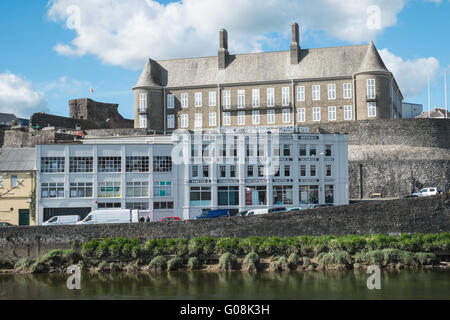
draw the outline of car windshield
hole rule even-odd
[[[48,221],[49,223],[57,221],[57,217],[54,217],[49,220]]]

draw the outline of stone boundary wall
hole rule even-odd
[[[0,259],[16,259],[26,256],[34,259],[52,249],[70,248],[73,241],[78,240],[83,242],[92,239],[121,236],[131,238],[140,238],[144,240],[152,238],[189,238],[201,236],[223,237],[276,236],[323,235],[370,234],[379,233],[388,234],[411,233],[431,233],[450,232],[450,209],[444,207],[441,196],[432,197],[370,202],[282,214],[261,215],[248,217],[235,217],[163,223],[159,222],[109,225],[36,227],[20,227],[0,228]]]

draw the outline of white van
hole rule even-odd
[[[51,218],[47,221],[43,223],[44,226],[57,225],[74,225],[78,223],[80,221],[81,217],[78,215],[72,215],[68,216],[55,216]]]
[[[256,209],[252,210],[249,210],[246,214],[245,216],[250,216],[264,214],[268,214],[268,209]]]
[[[139,210],[123,209],[107,209],[105,210],[99,210],[93,211],[83,220],[77,223],[78,225],[85,224],[104,224],[123,223],[138,222],[139,216]]]

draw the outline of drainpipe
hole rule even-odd
[[[295,80],[291,79],[291,84],[292,92],[291,97],[292,95],[292,104],[293,118],[293,122],[294,130],[295,132],[296,120],[296,108],[295,99],[295,95],[294,88],[295,90],[294,81]]]
[[[167,108],[166,103],[167,105],[166,98],[166,90],[167,89],[163,88],[163,95],[164,95],[163,99],[164,103],[163,102],[164,108],[163,117],[164,117],[163,121],[164,127],[163,125],[164,135],[166,135],[166,128],[167,124],[166,123],[167,119],[166,112],[166,106]]]
[[[352,88],[353,94],[353,99],[354,115],[355,113],[354,118],[356,120],[358,120],[357,113],[356,90],[356,77],[354,73],[352,76],[353,84]]]

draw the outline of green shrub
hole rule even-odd
[[[422,265],[430,265],[434,264],[438,261],[437,256],[433,253],[423,252],[419,252],[415,254],[415,259]]]
[[[121,271],[121,267],[119,266],[120,265],[114,262],[111,262],[109,265],[109,270],[113,272],[116,272]]]
[[[243,266],[244,270],[249,271],[257,271],[259,267],[260,263],[260,258],[258,254],[254,252],[250,252],[252,253],[247,254],[245,258],[244,257]]]
[[[109,254],[109,243],[104,241],[103,241],[98,244],[98,245],[95,252],[95,256],[100,259],[107,257]]]
[[[200,269],[201,265],[201,264],[200,260],[196,257],[190,257],[188,260],[188,269],[191,270],[196,270]]]
[[[226,238],[221,238],[217,240],[215,250],[218,254],[222,254],[226,252],[230,252],[236,254],[238,254],[240,250],[239,246],[240,242],[238,238],[224,237]]]
[[[384,255],[382,250],[373,250],[366,253],[366,263],[373,265],[382,265],[384,260]]]
[[[273,258],[269,266],[271,271],[278,271],[278,272],[282,271],[286,271],[290,270],[290,268],[288,260],[285,256],[280,256],[276,258]]]
[[[415,254],[410,252],[404,251],[403,251],[401,255],[401,261],[404,265],[409,266],[417,266],[418,264],[418,263],[415,258],[416,258]]]
[[[237,258],[235,255],[228,252],[222,255],[219,260],[219,269],[225,271],[236,269],[237,265]]]
[[[154,257],[149,264],[149,269],[155,271],[163,271],[167,269],[167,262],[165,257],[160,255],[161,256]]]
[[[307,267],[311,265],[311,261],[309,257],[305,256],[306,257],[302,257],[302,265],[305,267]]]
[[[16,262],[14,266],[14,269],[17,271],[23,271],[21,272],[27,271],[27,269],[31,266],[32,262],[26,258],[22,258]]]
[[[296,269],[299,263],[299,257],[297,253],[291,253],[288,259],[288,262],[291,269]]]
[[[91,240],[81,245],[81,253],[83,257],[91,257],[95,255],[96,251],[97,248],[100,242],[99,240]]]
[[[326,267],[330,265],[338,265],[349,266],[352,262],[351,256],[348,252],[344,251],[340,250],[342,251],[334,251],[326,253],[322,253],[318,255],[317,260],[318,260],[318,264],[323,267]]]
[[[188,251],[189,255],[195,256],[199,256],[203,251],[203,245],[201,239],[202,238],[192,238],[194,239],[190,239],[188,243]]]
[[[262,253],[262,251],[261,247],[263,242],[263,238],[261,237],[262,238],[255,236],[250,236],[250,237],[242,239],[239,240],[239,244],[238,245],[239,250],[245,254],[247,254],[251,252]]]
[[[144,250],[150,255],[160,255],[164,253],[165,253],[165,243],[164,239],[151,239],[147,241],[144,246]]]
[[[384,249],[382,250],[383,258],[383,262],[384,264],[388,264],[392,263],[394,264],[398,263],[401,259],[402,253],[402,251],[398,249],[394,249],[388,248],[389,249]]]
[[[98,270],[101,272],[106,272],[110,270],[110,264],[109,264],[105,261],[101,261],[98,265]]]
[[[177,256],[170,259],[167,264],[168,266],[168,270],[172,271],[174,270],[178,270],[182,268],[183,266],[183,259]]]

